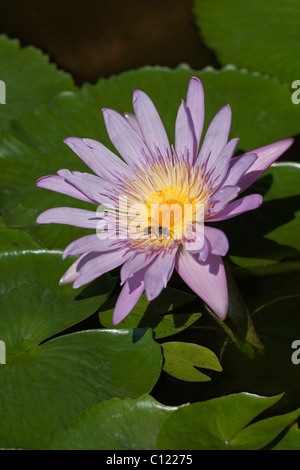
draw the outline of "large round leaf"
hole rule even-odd
[[[67,73],[57,70],[56,66],[50,63],[49,58],[33,47],[28,47],[21,49],[17,40],[12,40],[1,34],[0,39],[0,54],[1,72],[0,79],[5,85],[0,85],[0,103],[6,102],[1,106],[0,123],[0,131],[9,126],[9,122],[13,119],[19,118],[22,114],[28,112],[37,105],[48,101],[56,94],[64,90],[72,90],[75,88],[71,78]],[[5,99],[3,100],[3,90]]]
[[[247,74],[230,68],[218,72],[208,69],[198,73],[186,67],[181,67],[174,71],[157,68],[147,68],[99,81],[95,86],[88,85],[76,93],[65,93],[58,96],[49,105],[42,105],[35,109],[32,114],[14,124],[12,129],[3,136],[0,142],[0,180],[1,198],[4,218],[7,224],[22,226],[34,234],[47,248],[61,248],[78,236],[87,232],[83,229],[61,226],[36,226],[35,221],[38,214],[49,207],[66,206],[91,207],[86,203],[82,203],[69,197],[35,187],[35,181],[41,176],[54,173],[61,168],[68,168],[72,170],[87,171],[86,167],[72,151],[63,144],[63,139],[70,136],[95,138],[112,149],[100,111],[102,107],[111,107],[121,112],[132,111],[132,91],[138,87],[148,93],[156,105],[166,126],[171,142],[174,142],[174,127],[177,111],[181,98],[185,98],[188,82],[191,75],[197,75],[203,82],[206,94],[206,127],[214,115],[224,104],[229,103],[233,110],[232,137],[240,137],[240,149],[250,150],[297,133],[300,128],[300,116],[296,106],[291,103],[289,89],[276,81],[260,76]]]
[[[0,339],[6,343],[7,357],[12,356],[32,348],[41,342],[67,328],[72,326],[93,314],[107,298],[115,282],[111,276],[104,276],[79,292],[74,291],[70,285],[64,286],[58,286],[59,280],[67,267],[67,263],[62,261],[60,252],[48,252],[39,250],[30,252],[4,253],[0,256],[0,283],[1,287],[0,308]]]
[[[41,248],[40,243],[32,237],[32,235],[28,233],[22,228],[11,228],[7,227],[3,220],[3,219],[0,215],[0,246],[2,252],[11,251],[17,251],[32,250]]]
[[[300,47],[299,25],[300,15],[300,5],[298,0],[242,0],[213,0],[194,0],[194,12],[202,34],[206,43],[216,51],[218,58],[223,65],[233,63],[239,67],[245,67],[252,71],[257,71],[275,77],[290,85],[294,80],[299,79],[300,61],[299,51]]]
[[[55,432],[50,442],[50,449],[55,450],[126,450],[130,451],[139,450],[155,450],[159,431],[163,423],[170,414],[179,408],[166,406],[156,401],[150,396],[145,395],[137,399],[114,399],[102,402],[98,405],[91,407],[81,414],[78,419],[74,422],[66,429]]]
[[[50,435],[56,429],[69,426],[86,408],[112,398],[135,398],[150,391],[158,378],[161,367],[161,351],[159,345],[153,341],[151,330],[89,330],[58,337],[28,351],[17,355],[8,360],[6,365],[0,365],[0,398],[1,402],[0,417],[0,448],[11,448],[40,449],[47,447]]]

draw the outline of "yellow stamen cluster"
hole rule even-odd
[[[130,179],[126,179],[122,182],[123,192],[122,196],[126,198],[126,212],[128,232],[128,236],[131,241],[131,247],[141,251],[167,249],[179,243],[184,239],[191,236],[191,227],[195,227],[196,223],[204,222],[206,210],[210,208],[210,195],[211,189],[209,184],[203,177],[201,166],[190,167],[189,162],[180,160],[175,156],[166,159],[160,158],[153,162],[145,169],[137,168],[135,172]]]

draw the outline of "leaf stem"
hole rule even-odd
[[[245,351],[241,342],[235,335],[229,326],[221,320],[218,317],[206,304],[206,308],[208,312],[216,322],[218,325],[230,339],[237,347],[239,349],[243,352]]]

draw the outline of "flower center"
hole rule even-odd
[[[169,239],[169,241],[175,240],[179,241],[182,239],[186,225],[191,224],[192,220],[193,206],[185,196],[169,199],[169,194],[173,189],[168,187],[166,191],[160,191],[161,194],[154,193],[148,200],[146,204],[145,218],[141,222],[142,227],[146,226],[148,235],[154,240],[155,236],[158,239]]]
[[[203,181],[201,168],[190,168],[188,162],[184,162],[174,156],[165,160],[161,158],[150,164],[145,170],[138,168],[133,178],[122,181],[122,196],[126,196],[128,237],[132,247],[141,251],[152,249],[167,249],[180,243],[186,238],[190,239],[196,230],[196,225],[204,221],[205,213],[210,206],[210,186]]]

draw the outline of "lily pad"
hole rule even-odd
[[[252,420],[258,416],[265,410],[273,405],[279,400],[280,396],[266,397],[244,393],[239,393],[192,404],[177,410],[163,423],[158,439],[158,449],[186,450],[214,450],[237,449],[242,448],[245,443],[244,436],[248,438],[247,448],[260,449],[268,444],[286,428],[296,418],[300,415],[300,410],[279,417],[269,418],[250,424]]]
[[[281,415],[275,416],[256,422],[245,428],[232,439],[230,444],[232,449],[237,450],[254,450],[261,449],[267,446],[272,448],[274,440],[280,439],[280,435],[290,427],[300,416],[300,409]]]
[[[58,282],[67,267],[66,263],[61,261],[61,252],[49,252],[42,250],[37,251],[13,252],[1,253],[0,258],[0,282],[1,286],[0,309],[0,339],[6,343],[7,358],[33,348],[46,339],[78,323],[92,315],[106,299],[114,285],[115,280],[108,275],[104,276],[99,280],[79,292],[75,292],[71,286],[59,286]]]
[[[49,58],[39,50],[33,47],[20,48],[18,40],[12,40],[3,35],[0,35],[0,54],[1,72],[0,79],[2,83],[0,95],[1,110],[0,119],[0,131],[8,127],[10,122],[15,119],[30,111],[39,104],[49,101],[53,96],[62,91],[75,89],[71,76],[65,72],[58,70],[56,66],[50,62]],[[6,100],[1,99],[2,94]]]
[[[297,423],[294,423],[288,430],[284,436],[282,438],[272,449],[273,450],[300,450],[300,431]]]
[[[210,369],[216,371],[222,371],[222,368],[217,357],[214,352],[207,348],[194,343],[176,342],[167,342],[162,344],[164,360],[163,370],[174,377],[181,380],[192,382],[202,382],[212,380],[209,376],[198,370],[198,368]]]
[[[145,395],[136,399],[113,399],[109,401],[104,401],[97,405],[91,407],[81,414],[76,421],[71,424],[68,428],[55,432],[51,439],[49,449],[54,450],[126,450],[130,451],[139,450],[156,450],[156,445],[157,437],[162,424],[178,407],[169,407],[158,402],[149,395]]]
[[[0,435],[0,448],[44,449],[48,446],[51,433],[59,428],[67,427],[78,418],[84,410],[102,401],[114,398],[136,398],[152,389],[159,375],[161,367],[161,348],[153,341],[151,331],[143,330],[89,330],[58,337],[17,355],[8,360],[6,365],[0,365],[0,395],[1,403],[0,418],[1,422]],[[137,371],[143,370],[142,374]]]
[[[298,0],[266,0],[262,2],[258,0],[216,0],[212,2],[208,0],[194,0],[194,12],[205,41],[216,53],[221,64],[233,63],[240,68],[244,67],[252,71],[256,71],[278,78],[283,82],[291,85],[293,81],[299,78],[300,62],[299,50],[300,46],[299,28],[300,8]]]
[[[20,228],[8,228],[5,224],[2,217],[0,215],[0,246],[2,252],[11,251],[17,252],[15,251],[33,250],[41,248],[40,243],[32,237],[32,235],[27,233],[24,229]]]

